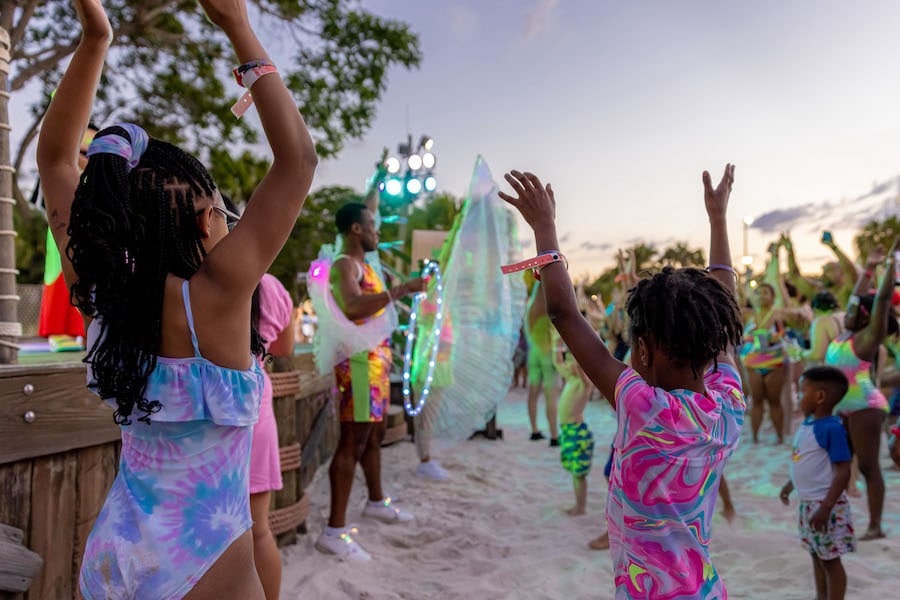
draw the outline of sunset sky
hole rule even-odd
[[[900,3],[886,0],[861,3],[757,0],[753,2],[544,0],[431,1],[370,0],[363,4],[376,13],[405,20],[421,35],[424,59],[419,70],[393,72],[375,124],[363,141],[351,143],[338,159],[321,164],[316,184],[345,183],[361,186],[382,146],[394,148],[407,132],[434,136],[439,188],[463,196],[476,155],[483,154],[499,182],[506,169],[530,169],[555,185],[563,247],[575,271],[596,273],[611,263],[615,248],[641,240],[662,245],[678,239],[705,246],[707,231],[702,204],[701,171],[708,168],[716,178],[729,160],[737,165],[732,207],[732,245],[736,261],[742,253],[742,218],[758,219],[749,236],[749,252],[759,261],[769,240],[784,228],[791,228],[801,259],[812,271],[830,254],[817,240],[822,227],[833,227],[838,244],[851,252],[853,232],[869,217],[895,212],[900,170]],[[863,199],[879,183],[885,189]]]
[[[865,219],[896,213],[900,167],[900,3],[892,0],[868,0],[864,2],[761,0],[751,2],[555,0],[363,0],[363,6],[377,14],[403,20],[420,35],[424,57],[419,70],[393,70],[375,122],[363,139],[350,142],[338,158],[321,162],[314,187],[338,183],[361,188],[383,146],[395,147],[408,133],[434,137],[439,189],[464,197],[477,154],[484,155],[498,182],[507,169],[531,170],[555,186],[562,247],[575,274],[595,274],[611,264],[615,248],[643,240],[661,247],[679,239],[705,247],[707,230],[702,203],[701,171],[708,168],[717,179],[727,161],[737,164],[731,211],[732,248],[737,261],[743,253],[742,218],[755,218],[748,247],[758,266],[766,245],[782,229],[791,229],[803,264],[813,271],[829,254],[817,240],[822,227],[833,227],[838,244],[852,252],[852,234]],[[13,117],[26,111],[22,97],[13,97]]]

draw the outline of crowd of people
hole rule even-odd
[[[241,215],[227,203],[198,159],[126,122],[98,130],[82,158],[78,155],[111,38],[110,23],[99,0],[73,0],[84,32],[45,117],[37,157],[50,226],[73,303],[86,319],[88,386],[112,406],[123,436],[119,471],[84,549],[79,586],[85,598],[278,598],[282,565],[266,518],[271,492],[281,486],[270,384],[265,377],[264,355],[290,355],[295,340],[290,296],[267,271],[290,233],[311,185],[317,162],[315,146],[290,94],[251,28],[244,0],[200,0],[210,20],[228,36],[237,58],[236,81],[251,91],[274,160]],[[606,306],[597,304],[572,285],[556,234],[554,189],[531,173],[510,171],[501,198],[518,211],[534,232],[538,256],[513,267],[534,272],[516,357],[516,379],[527,378],[531,441],[547,440],[572,478],[575,502],[568,514],[584,514],[595,441],[583,413],[595,387],[615,413],[618,426],[608,459],[607,529],[590,547],[611,551],[617,598],[726,598],[728,593],[709,555],[712,520],[720,494],[726,516],[734,515],[724,475],[749,410],[753,443],[783,443],[794,429],[790,480],[780,491],[784,503],[797,491],[800,542],[812,559],[818,599],[843,599],[847,579],[840,557],[861,542],[885,536],[881,523],[885,491],[880,465],[882,437],[887,430],[891,456],[900,465],[900,441],[887,416],[900,414],[900,334],[894,314],[897,247],[873,249],[858,268],[825,232],[821,239],[837,257],[818,278],[802,277],[788,234],[774,242],[761,279],[742,278],[732,265],[726,223],[735,167],[728,164],[718,184],[704,171],[702,181],[710,234],[708,267],[636,272],[634,260],[619,254],[620,276]],[[356,561],[371,560],[348,523],[347,510],[356,465],[363,469],[369,498],[362,515],[388,523],[406,523],[415,517],[394,505],[382,487],[380,450],[389,398],[391,306],[397,299],[425,291],[431,282],[420,277],[389,286],[366,256],[378,249],[378,204],[348,203],[335,214],[341,249],[330,261],[325,284],[338,312],[315,333],[320,338],[358,329],[352,351],[335,346],[333,360],[341,435],[329,468],[331,512],[315,547],[321,552]],[[432,459],[427,413],[419,420],[418,471],[434,480],[448,476]],[[864,481],[869,525],[857,538],[846,495],[857,490],[856,469]],[[549,437],[539,429],[538,399],[544,394]],[[765,413],[773,424],[774,440],[763,439]],[[450,324],[440,352],[449,353],[454,339]],[[433,385],[438,406],[445,378]]]

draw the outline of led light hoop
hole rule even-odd
[[[417,416],[422,410],[430,393],[430,387],[433,377],[442,332],[443,310],[443,294],[442,279],[439,265],[435,262],[430,261],[425,264],[421,276],[426,279],[430,276],[435,277],[436,305],[437,305],[432,333],[432,345],[424,386],[414,408],[410,396],[412,355],[417,335],[416,329],[418,308],[422,300],[427,297],[427,292],[422,292],[416,294],[412,301],[406,339],[402,379],[403,404],[407,414],[411,417]]]

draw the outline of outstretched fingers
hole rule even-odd
[[[514,172],[504,174],[504,179],[506,180],[516,193],[515,197],[508,194],[502,191],[499,192],[499,196],[507,202],[518,208],[520,207],[525,193],[524,187],[521,184],[513,175]]]
[[[720,182],[720,186],[726,185],[729,192],[734,182],[734,174],[735,166],[730,163],[726,165],[722,178]]]
[[[706,194],[712,194],[713,192],[711,177],[708,171],[704,170],[702,176],[702,180],[704,185],[704,189]]]

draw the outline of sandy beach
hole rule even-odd
[[[374,556],[370,564],[354,564],[321,554],[312,547],[327,519],[329,498],[327,468],[321,467],[308,490],[312,505],[308,533],[295,546],[281,549],[285,567],[281,598],[338,599],[567,599],[612,598],[612,566],[607,552],[588,550],[586,543],[604,530],[606,484],[602,471],[615,428],[614,415],[605,401],[590,401],[584,416],[594,432],[597,446],[589,482],[587,516],[569,517],[563,511],[574,503],[570,477],[560,466],[558,449],[530,440],[524,389],[515,389],[500,406],[497,423],[504,431],[504,440],[478,439],[432,453],[451,474],[450,481],[432,482],[415,477],[415,446],[404,441],[382,450],[383,478],[386,491],[417,518],[409,524],[387,525],[360,517],[365,497],[364,481],[358,469],[347,518],[359,528],[358,542]],[[731,525],[717,514],[711,544],[713,558],[727,585],[730,599],[807,600],[815,596],[811,561],[798,542],[796,528],[796,495],[790,507],[783,507],[777,495],[789,472],[790,447],[773,445],[774,435],[764,427],[761,444],[753,447],[747,427],[738,449],[725,471],[739,516]],[[884,518],[888,539],[860,543],[858,552],[843,558],[848,577],[847,599],[897,598],[900,593],[900,471],[892,470],[885,453],[883,461],[887,490]],[[869,519],[863,498],[851,499],[856,532],[864,531]],[[539,421],[546,434],[543,415]]]

